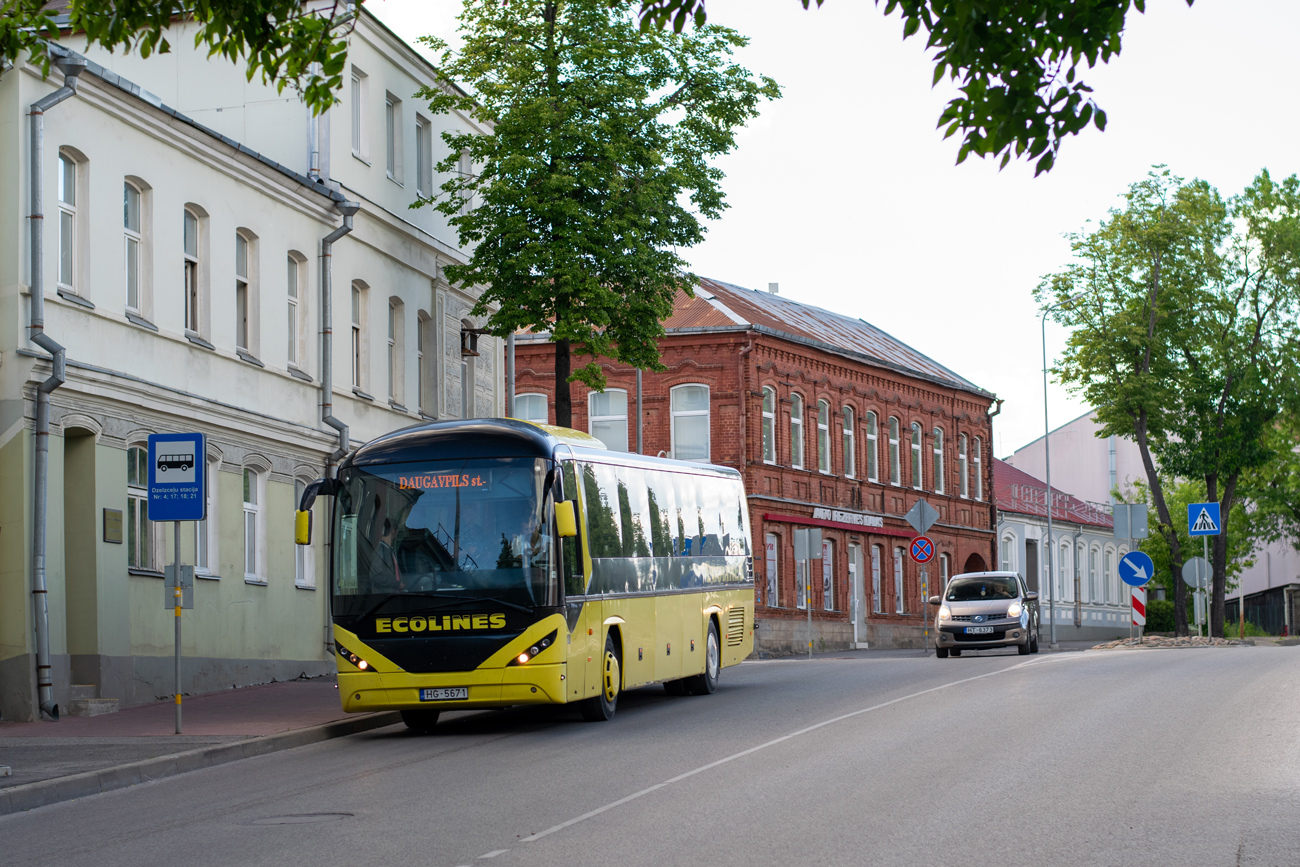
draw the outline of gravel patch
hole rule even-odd
[[[1096,645],[1089,649],[1096,650],[1157,649],[1199,647],[1247,646],[1245,642],[1235,639],[1227,639],[1212,637],[1200,637],[1196,636],[1180,637],[1148,636],[1140,641],[1136,638],[1118,640]]]

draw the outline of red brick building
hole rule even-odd
[[[803,604],[804,563],[795,564],[792,531],[801,526],[823,528],[823,559],[812,561],[813,640],[817,649],[844,649],[855,645],[920,647],[928,609],[923,600],[920,568],[908,555],[910,540],[916,535],[903,516],[923,497],[941,516],[929,532],[938,552],[927,568],[933,593],[950,573],[988,569],[996,561],[995,516],[992,500],[991,394],[868,323],[767,293],[703,279],[694,299],[679,295],[660,347],[665,373],[645,372],[638,406],[635,369],[605,360],[608,387],[603,394],[573,385],[573,426],[601,437],[611,447],[636,451],[638,421],[643,452],[729,465],[744,473],[755,545],[757,650],[772,653],[802,652],[808,645],[807,611]],[[516,342],[515,416],[554,423],[554,356],[546,335],[521,335]]]

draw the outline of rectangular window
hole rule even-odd
[[[983,483],[981,463],[981,453],[982,447],[981,438],[974,438],[972,459],[975,484],[975,500],[983,500]]]
[[[891,417],[888,421],[888,436],[890,484],[896,486],[901,484],[900,453],[900,434],[898,418]]]
[[[775,429],[775,418],[776,396],[775,388],[765,387],[762,391],[762,454],[764,463],[771,464],[776,464]]]
[[[869,481],[875,482],[879,481],[878,472],[878,439],[877,418],[875,412],[868,412],[866,437],[867,441],[867,477]]]
[[[779,607],[779,538],[776,534],[768,533],[765,538],[765,559],[767,586],[767,607]]]
[[[259,520],[258,485],[259,477],[256,471],[246,468],[243,471],[244,558],[245,579],[251,581],[259,580],[257,555]]]
[[[249,281],[248,277],[249,241],[241,234],[237,233],[235,247],[235,278],[236,336],[236,347],[247,351],[249,347]]]
[[[872,612],[878,614],[882,613],[882,587],[881,583],[882,573],[882,547],[874,544],[871,548],[872,603]]]
[[[803,401],[801,396],[797,394],[791,394],[790,434],[791,444],[791,468],[802,469],[804,464],[803,457],[804,442],[803,437]]]
[[[944,442],[942,429],[936,427],[933,431],[932,451],[933,455],[933,484],[935,492],[941,494],[945,492],[944,475]]]
[[[360,388],[362,384],[362,334],[361,325],[362,293],[359,287],[354,283],[352,287],[351,300],[351,353],[352,383],[353,387]]]
[[[351,144],[353,154],[363,159],[366,157],[364,116],[365,112],[366,80],[366,74],[353,65],[351,73]]]
[[[299,309],[301,269],[300,264],[294,256],[290,255],[287,259],[287,331],[286,340],[288,364],[295,367],[299,365],[299,353],[300,313]]]
[[[829,430],[829,405],[827,401],[818,400],[817,429],[818,457],[819,472],[829,474],[831,470],[830,439]]]
[[[941,554],[939,559],[940,563],[940,578],[939,589],[940,593],[945,592],[950,575],[950,559],[948,554]]]
[[[397,309],[391,302],[388,311],[387,365],[388,369],[389,397],[395,400],[399,391],[397,387],[397,339],[398,325],[397,321],[398,315]]]
[[[401,100],[390,93],[385,94],[385,128],[386,146],[385,155],[387,176],[399,184],[403,183],[403,167],[402,130]]]
[[[671,430],[673,457],[679,460],[709,461],[710,457],[710,444],[709,387],[704,385],[684,385],[672,388],[670,400],[672,426]]]
[[[921,430],[919,423],[914,422],[911,427],[912,487],[920,491],[923,487],[923,446]]]
[[[312,567],[311,546],[295,545],[295,586],[302,588],[314,588],[315,582]],[[296,511],[301,500],[307,484],[302,480],[296,479],[294,483],[294,507]]]
[[[196,553],[195,566],[196,572],[212,576],[214,561],[212,555],[216,526],[216,462],[208,461],[206,465],[206,519],[195,522],[195,547]]]
[[[895,603],[895,613],[902,614],[906,611],[904,588],[904,555],[903,548],[897,546],[894,550],[894,581]]]
[[[968,438],[964,433],[959,436],[958,448],[959,480],[959,493],[962,498],[969,498],[968,460],[967,449]]]
[[[142,237],[141,232],[141,191],[129,182],[124,182],[124,210],[123,219],[126,298],[126,309],[139,312],[140,307],[140,277]]]
[[[604,392],[590,392],[589,397],[589,433],[602,441],[610,450],[628,452],[628,403],[626,390],[611,389]]]
[[[156,570],[157,566],[154,556],[154,538],[153,525],[148,519],[148,467],[147,448],[132,447],[127,449],[128,471],[128,499],[127,522],[128,566],[135,569]]]
[[[417,314],[417,328],[416,332],[417,340],[416,348],[417,396],[417,407],[421,412],[425,411],[427,403],[425,392],[426,385],[425,366],[425,347],[426,331],[429,327],[427,315],[423,310]]]
[[[823,540],[822,547],[822,575],[823,605],[825,611],[835,611],[834,568],[834,550],[833,543],[829,540]]]
[[[77,241],[77,163],[69,154],[60,153],[59,158],[58,189],[59,215],[59,245],[58,284],[72,290],[75,282],[74,273],[75,252]]]
[[[200,330],[199,311],[200,307],[199,284],[199,219],[194,213],[187,209],[184,212],[183,243],[184,277],[183,290],[185,295],[184,306],[185,328],[197,334]]]
[[[416,135],[415,139],[416,151],[416,196],[428,197],[432,191],[432,161],[431,126],[429,121],[417,114],[416,121]]]
[[[514,396],[513,411],[515,418],[539,424],[548,424],[547,395],[539,394],[520,394]]]
[[[854,478],[856,470],[855,448],[854,413],[851,407],[845,406],[843,410],[843,465],[845,478]]]

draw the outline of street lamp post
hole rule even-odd
[[[1053,501],[1050,477],[1050,426],[1048,422],[1048,372],[1045,335],[1045,324],[1048,313],[1060,307],[1072,303],[1087,293],[1081,292],[1045,308],[1042,314],[1042,351],[1043,363],[1045,446],[1047,526],[1047,550],[1049,621],[1049,650],[1059,650],[1056,634],[1054,584],[1056,575],[1053,560],[1054,544],[1052,536],[1052,519]]]

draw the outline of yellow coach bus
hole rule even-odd
[[[353,712],[397,709],[411,729],[430,729],[442,711],[542,703],[576,703],[589,721],[611,719],[621,690],[660,682],[670,694],[709,694],[716,689],[721,668],[739,663],[753,651],[752,538],[742,480],[731,468],[607,451],[598,440],[580,432],[508,419],[478,419],[425,424],[394,432],[360,447],[342,463],[336,477],[309,484],[299,506],[298,543],[310,542],[310,508],[317,495],[332,495],[330,598],[343,710]]]

